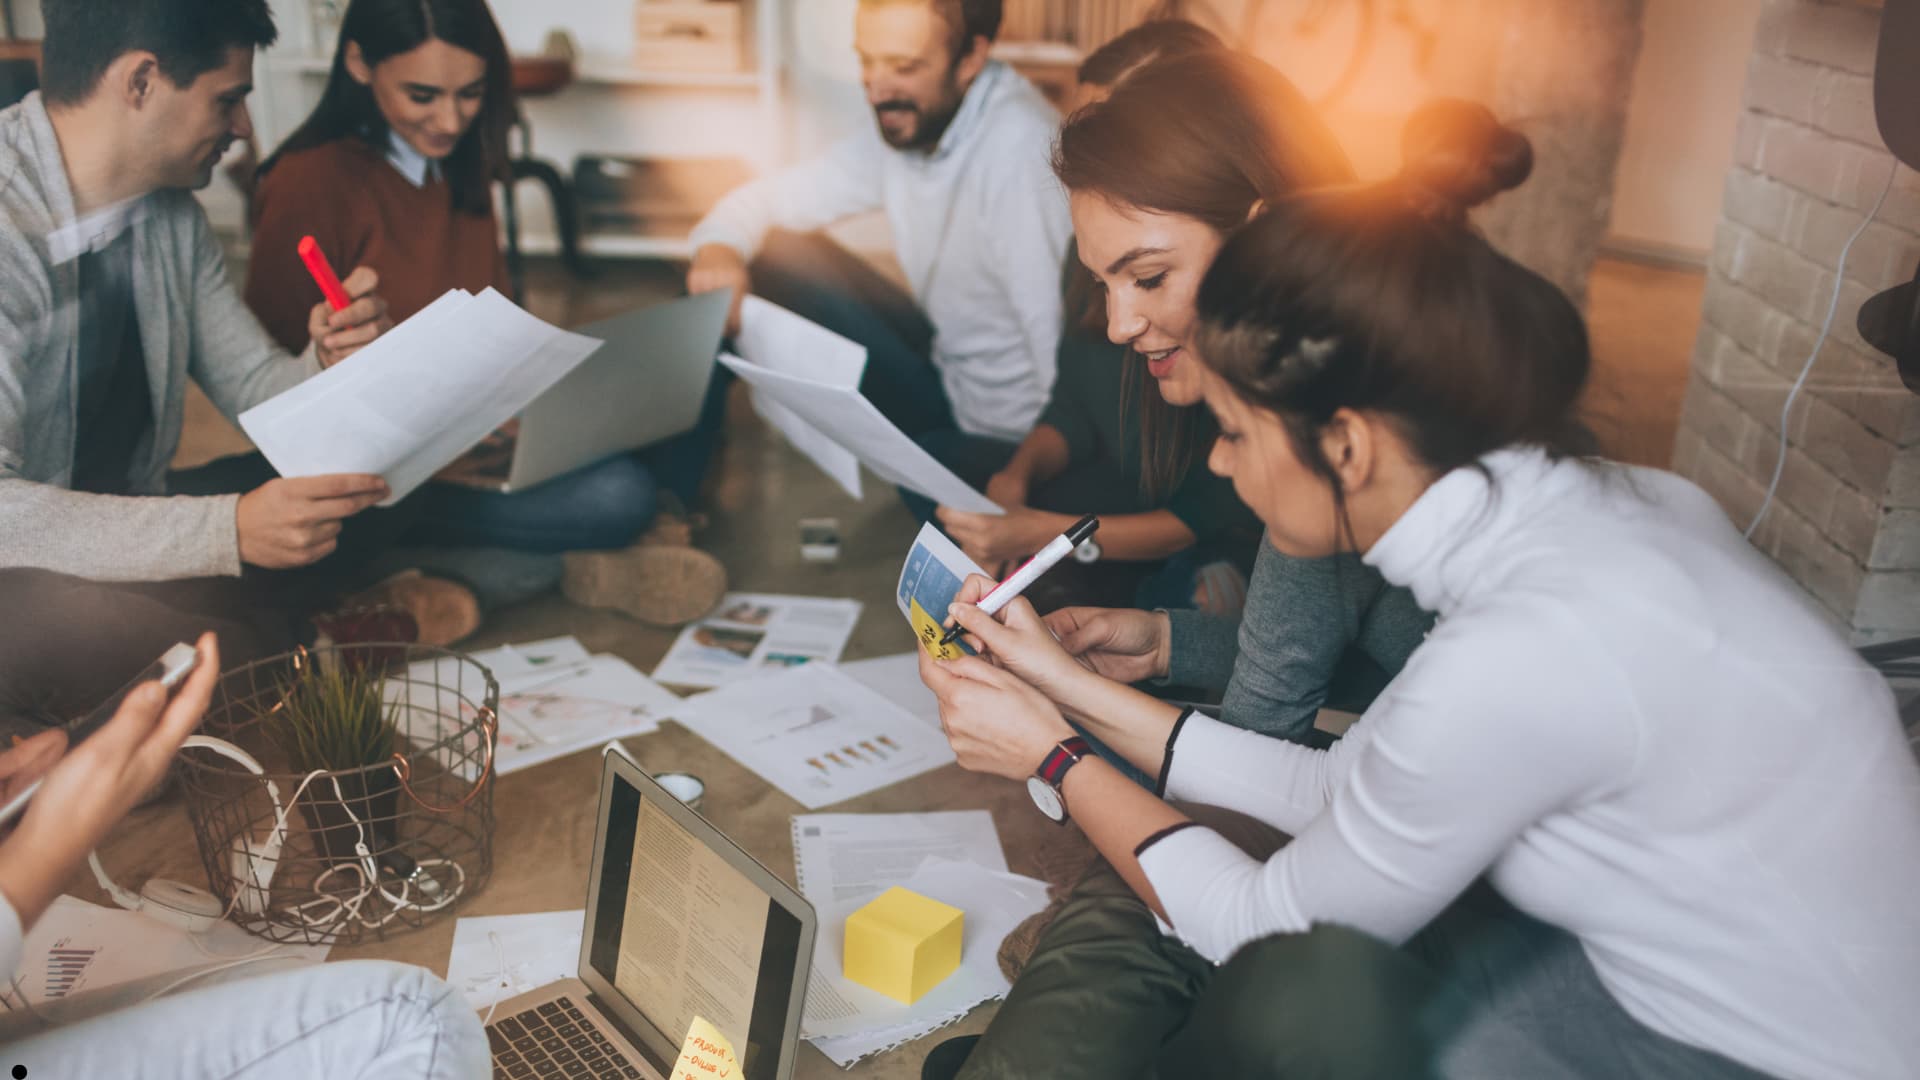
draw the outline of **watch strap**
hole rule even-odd
[[[1054,747],[1043,760],[1035,774],[1054,788],[1059,788],[1068,769],[1080,760],[1093,752],[1090,744],[1085,738],[1077,735],[1065,739]]]

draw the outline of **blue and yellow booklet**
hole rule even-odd
[[[933,524],[926,524],[918,535],[904,565],[897,587],[897,602],[902,614],[906,616],[922,646],[936,659],[950,659],[973,652],[960,639],[945,645],[940,644],[946,612],[969,574],[986,574]]]

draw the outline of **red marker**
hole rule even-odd
[[[333,311],[337,312],[346,309],[351,303],[351,299],[344,290],[335,272],[313,236],[305,236],[298,245],[299,255]]]

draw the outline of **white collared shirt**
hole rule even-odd
[[[723,244],[751,259],[772,227],[805,233],[865,212],[884,209],[911,291],[937,331],[932,355],[962,430],[1017,441],[1030,431],[1051,395],[1062,316],[1061,273],[1071,231],[1066,195],[1051,171],[1050,156],[1060,117],[1041,95],[1016,72],[997,61],[985,65],[937,146],[931,152],[901,151],[886,145],[873,124],[837,144],[821,157],[770,174],[729,193],[692,232],[693,245]]]
[[[386,160],[417,189],[423,187],[439,174],[439,163],[420,152],[408,142],[396,131],[389,127],[389,145]]]

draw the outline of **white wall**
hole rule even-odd
[[[1635,78],[1610,225],[1609,244],[1620,249],[1704,261],[1713,244],[1726,175],[1732,163],[1735,131],[1761,0],[1646,0],[1643,43]]]

